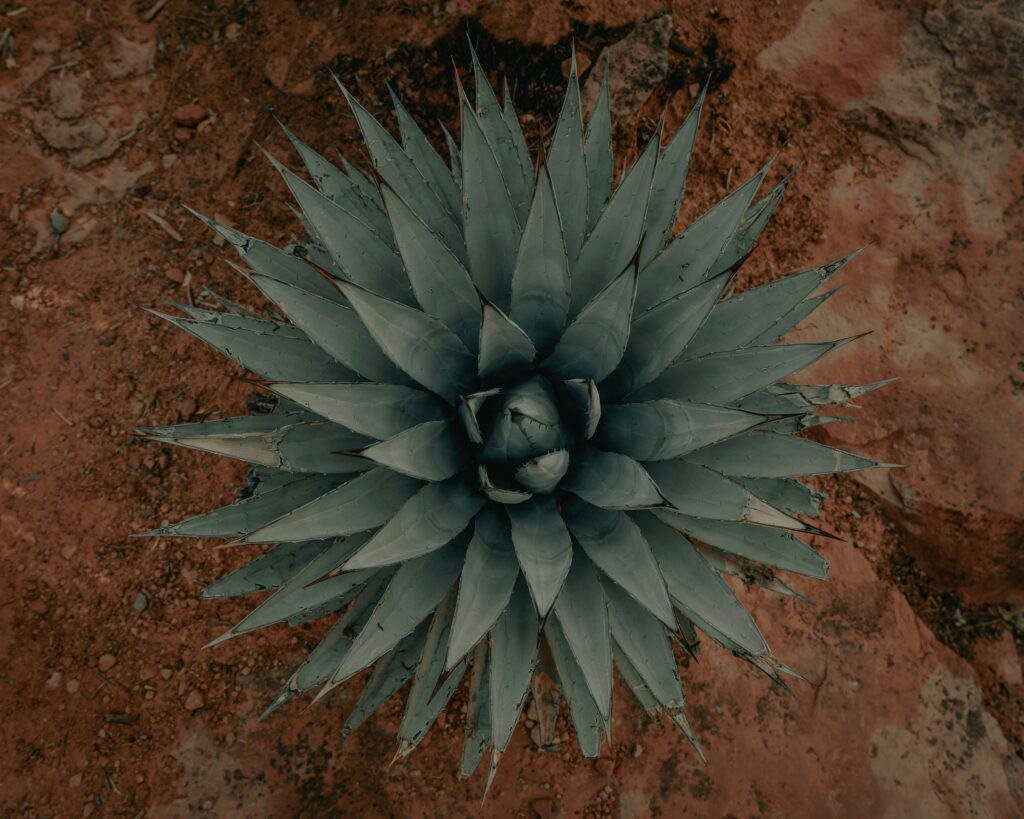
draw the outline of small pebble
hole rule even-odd
[[[47,689],[54,690],[58,688],[62,680],[63,676],[62,672],[56,671],[50,675],[45,684]]]
[[[109,671],[116,663],[116,657],[112,654],[107,653],[101,656],[98,661],[98,667],[101,672]]]
[[[56,209],[51,212],[50,217],[51,228],[56,235],[62,235],[67,231],[70,225],[70,220],[62,213]]]
[[[169,680],[173,673],[171,669],[167,668],[162,668],[159,673],[163,680]]]
[[[67,681],[65,685],[65,690],[70,694],[74,694],[78,692],[79,688],[79,683],[76,679],[72,679]]]
[[[204,699],[201,693],[195,690],[191,690],[187,696],[184,705],[187,711],[193,712],[202,708],[205,704]]]
[[[172,113],[172,118],[176,125],[186,127],[195,127],[207,117],[207,109],[197,103],[189,103],[179,107]]]
[[[68,781],[68,787],[72,788],[76,788],[80,787],[82,780],[81,774],[74,774]]]
[[[168,267],[164,272],[167,279],[178,284],[184,283],[184,275],[180,269],[172,267]]]
[[[242,32],[242,27],[238,22],[234,22],[227,25],[224,30],[224,35],[227,40],[233,41],[238,39]]]
[[[148,605],[148,599],[144,592],[139,592],[133,602],[133,608],[136,612],[141,613],[145,611]]]

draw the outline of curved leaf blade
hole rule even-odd
[[[528,583],[540,616],[546,616],[568,575],[573,557],[572,543],[554,499],[549,496],[540,496],[506,509],[511,523],[511,537],[520,566]]]
[[[484,504],[484,497],[461,477],[455,477],[441,482],[428,484],[406,502],[344,567],[348,571],[358,569],[383,566],[410,560],[443,547],[461,533]]]
[[[364,435],[380,440],[385,440],[422,423],[443,420],[449,416],[444,403],[433,394],[409,387],[395,384],[366,383],[308,384],[278,383],[273,385],[274,391],[319,415]]]
[[[466,461],[460,442],[456,436],[451,422],[446,419],[425,422],[403,431],[392,437],[363,449],[359,454],[373,462],[418,479],[430,481],[440,481],[451,477],[464,468]]]
[[[537,661],[539,626],[536,609],[525,582],[520,578],[508,604],[491,630],[490,703],[492,740],[497,753],[504,751],[518,722],[527,695],[530,691],[531,678]]]
[[[421,486],[421,482],[382,468],[377,468],[365,473],[245,536],[241,541],[245,543],[262,543],[347,535],[376,528],[388,521]]]
[[[631,517],[622,512],[597,508],[578,500],[569,500],[566,505],[565,516],[570,532],[596,566],[616,584],[620,586],[640,604],[672,630],[676,627],[674,615],[660,570],[641,531]]]
[[[433,317],[398,303],[383,298],[347,282],[339,281],[338,286],[350,302],[371,335],[390,359],[416,381],[453,404],[460,394],[470,392],[475,383],[476,365],[474,357],[451,331]]]
[[[588,446],[574,457],[572,467],[561,485],[594,506],[609,509],[636,509],[660,505],[665,502],[654,480],[642,466],[628,456],[604,451]]]
[[[480,328],[478,370],[480,378],[487,379],[496,376],[507,376],[519,371],[525,371],[531,366],[536,355],[536,349],[525,332],[496,307],[485,301],[483,305],[483,319]]]
[[[450,669],[466,655],[492,627],[507,605],[519,574],[519,565],[512,543],[508,521],[495,507],[487,508],[477,516],[462,572],[445,669]]]
[[[538,348],[545,349],[555,345],[565,326],[570,298],[569,266],[552,181],[545,165],[539,174],[532,204],[520,244],[512,278],[511,317],[523,329]]]
[[[621,404],[606,407],[595,440],[596,444],[606,450],[621,453],[640,461],[652,461],[676,458],[746,431],[765,422],[764,416],[730,408],[665,399],[646,402]]]

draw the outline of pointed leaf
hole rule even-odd
[[[671,235],[683,196],[690,159],[706,91],[706,85],[689,114],[660,155],[654,177],[645,221],[646,227],[640,258],[641,270],[660,252]]]
[[[638,602],[670,628],[675,629],[674,615],[659,568],[640,530],[631,518],[622,512],[597,508],[578,500],[570,499],[565,506],[566,522],[573,536],[590,558],[608,577],[634,597]]]
[[[493,743],[497,752],[504,751],[518,722],[526,697],[530,690],[530,682],[537,659],[539,626],[536,610],[525,581],[520,578],[509,603],[491,630],[490,706]]]
[[[383,440],[423,423],[442,420],[447,417],[446,406],[435,395],[409,387],[392,384],[360,383],[350,384],[295,384],[279,383],[272,386],[276,392],[300,404],[321,416],[370,437]]]
[[[279,306],[291,322],[304,331],[315,344],[354,372],[370,380],[386,383],[411,384],[410,378],[387,357],[367,331],[356,313],[348,307],[262,276],[253,276],[252,280],[265,296]]]
[[[217,454],[275,468],[297,472],[348,473],[365,471],[368,465],[344,453],[368,444],[369,439],[333,423],[320,421],[291,421],[274,430],[244,434],[212,435],[206,430],[191,435],[184,431],[177,433],[172,426],[165,434],[153,437],[165,443]]]
[[[855,253],[834,262],[793,274],[747,291],[717,304],[697,334],[686,346],[686,358],[692,358],[711,353],[751,346],[761,334],[767,333],[807,296],[857,255]]]
[[[764,416],[733,409],[661,398],[653,401],[606,406],[595,443],[603,449],[624,454],[641,461],[651,461],[671,459],[741,433],[765,422]]]
[[[199,322],[157,314],[199,338],[215,349],[245,368],[268,380],[288,380],[308,382],[353,380],[353,372],[334,361],[328,354],[305,338],[286,332],[258,332]]]
[[[472,674],[469,688],[463,748],[459,776],[463,779],[468,778],[476,769],[491,738],[489,695],[489,671],[487,659],[488,644],[484,641],[478,644],[474,653]]]
[[[682,234],[675,239],[643,269],[637,297],[637,312],[643,313],[661,302],[689,289],[710,277],[715,263],[737,228],[744,213],[762,181],[767,169],[765,168],[726,197],[698,219]]]
[[[373,669],[342,729],[341,738],[343,740],[353,733],[368,719],[413,676],[417,668],[426,638],[426,627],[420,626],[406,636],[392,649],[381,657]]]
[[[644,231],[645,219],[655,166],[657,162],[660,133],[660,127],[648,143],[640,157],[623,179],[585,243],[572,270],[572,287],[570,316],[575,316],[624,269],[636,253]]]
[[[563,482],[562,486],[595,506],[608,509],[634,509],[659,505],[665,501],[651,477],[640,464],[627,456],[601,450],[588,446],[575,456],[569,473]]]
[[[609,62],[606,58],[604,71],[595,106],[587,124],[584,151],[588,178],[587,235],[594,228],[610,197],[614,170],[609,88]]]
[[[271,158],[315,232],[320,244],[325,247],[340,267],[346,278],[381,296],[411,305],[415,302],[399,255],[393,245],[392,237],[381,234],[357,217],[329,199]]]
[[[540,496],[523,503],[506,508],[511,524],[511,537],[519,563],[528,583],[540,616],[545,617],[561,588],[569,571],[573,556],[571,541],[554,499],[549,496]]]
[[[803,369],[837,347],[841,342],[782,345],[767,347],[752,347],[742,350],[733,350],[682,361],[670,367],[651,383],[633,393],[632,400],[647,400],[655,398],[672,398],[721,405],[731,403],[799,370]]]
[[[241,542],[261,543],[345,535],[376,528],[387,522],[422,485],[419,481],[382,468],[377,468],[363,474],[246,536]]]
[[[528,190],[532,185],[532,171],[533,165],[529,151],[518,116],[514,108],[507,81],[503,82],[503,107],[502,114],[508,128]]]
[[[558,211],[549,172],[544,165],[539,174],[533,201],[522,237],[512,278],[511,316],[526,332],[537,347],[544,349],[556,343],[565,326],[570,297],[569,269]]]
[[[617,643],[613,639],[613,658],[615,667],[619,670],[620,675],[649,716],[655,718],[659,716],[661,711],[661,706],[644,683],[639,673],[632,664]]]
[[[342,87],[343,92],[356,118],[375,168],[383,179],[444,242],[460,261],[466,262],[466,248],[457,216],[448,210],[447,204],[438,197],[410,158],[383,126]]]
[[[446,664],[448,670],[465,656],[491,628],[508,603],[519,572],[519,565],[512,543],[508,521],[495,507],[489,507],[476,517],[473,536],[468,546],[465,564],[462,571],[457,602]]]
[[[570,463],[570,456],[568,450],[560,449],[532,459],[517,467],[515,471],[515,478],[518,483],[535,493],[542,494],[550,493],[558,484],[567,471]]]
[[[430,230],[398,195],[385,185],[382,192],[393,227],[397,243],[415,296],[425,312],[441,321],[461,339],[468,349],[475,352],[481,321],[480,304],[476,289],[467,270],[437,235]]]
[[[230,243],[245,263],[254,271],[277,281],[303,289],[330,300],[340,302],[341,298],[332,284],[319,272],[302,260],[287,252],[256,238],[248,236],[215,220],[186,207],[189,212],[206,224]]]
[[[202,598],[231,597],[274,589],[283,585],[316,557],[324,551],[324,543],[320,541],[303,541],[292,543],[282,543],[266,552],[251,562],[211,583],[202,590]]]
[[[462,477],[455,477],[442,482],[428,484],[402,506],[394,515],[346,565],[346,570],[388,565],[409,560],[445,546],[463,531],[483,505],[484,497]]]
[[[729,641],[729,648],[737,647],[752,654],[767,654],[768,648],[753,619],[718,573],[712,568],[686,538],[651,514],[641,513],[634,517],[658,561],[670,595],[687,617],[716,639],[723,635]]]
[[[297,572],[292,575],[285,584],[235,626],[211,642],[210,647],[238,635],[250,632],[274,623],[282,622],[333,599],[339,598],[366,582],[373,572],[355,572],[338,575],[316,582],[320,578],[339,567],[351,553],[360,546],[364,539],[364,535],[357,535],[351,538],[320,541],[314,557]]]
[[[570,379],[562,383],[562,396],[565,403],[569,408],[577,423],[577,429],[582,432],[584,439],[591,439],[598,428],[602,415],[602,405],[601,396],[597,386],[593,379]]]
[[[478,372],[480,377],[485,379],[495,376],[503,376],[527,369],[531,366],[536,355],[536,349],[527,334],[501,311],[491,304],[483,302],[483,320],[480,328]]]
[[[808,528],[806,524],[771,507],[740,486],[716,472],[699,465],[680,460],[666,460],[646,463],[646,467],[664,496],[675,510],[687,515],[723,521],[736,521],[801,530]]]
[[[476,114],[464,102],[462,112],[463,194],[463,217],[470,271],[478,289],[489,300],[504,310],[509,310],[512,273],[521,236],[521,228],[495,156],[487,142]]]
[[[702,542],[724,551],[739,555],[755,562],[824,580],[828,570],[828,562],[816,551],[787,531],[769,527],[691,517],[667,510],[658,509],[653,512],[660,520]]]
[[[461,207],[461,196],[448,168],[389,84],[388,89],[392,99],[405,152],[409,157],[427,184],[438,198],[447,208],[450,213],[457,214]]]
[[[816,516],[820,513],[822,503],[826,497],[824,493],[793,480],[773,478],[748,478],[734,477],[735,481],[772,506],[792,514],[800,514]]]
[[[395,646],[429,615],[447,594],[459,572],[464,558],[464,547],[454,542],[406,562],[398,570],[365,627],[354,640],[351,648],[325,688],[333,687],[372,663]]]
[[[670,709],[681,709],[684,703],[683,693],[675,658],[663,625],[621,588],[612,583],[604,582],[603,586],[607,599],[609,625],[615,642],[627,657],[654,698],[663,706]]]
[[[425,422],[399,433],[393,437],[368,447],[360,452],[361,456],[406,475],[428,481],[439,481],[450,477],[462,470],[466,462],[460,441],[456,436],[452,422],[446,419]]]
[[[364,196],[359,185],[344,172],[300,139],[286,127],[281,125],[286,134],[303,161],[318,190],[331,200],[372,227],[386,237],[390,235],[391,230],[386,217],[377,202]]]
[[[591,378],[598,383],[612,372],[620,362],[627,345],[636,287],[636,267],[631,266],[592,299],[565,331],[551,354],[543,363],[544,369],[564,379]]]
[[[633,320],[627,347],[621,361],[615,370],[602,386],[608,396],[624,396],[654,380],[679,357],[708,315],[717,299],[728,283],[728,276],[723,275],[702,283],[686,292],[666,301]]]
[[[466,665],[464,661],[442,681],[441,679],[450,636],[455,597],[453,588],[436,610],[431,622],[418,666],[406,702],[406,708],[397,734],[401,742],[400,755],[405,756],[413,750],[426,734],[448,702],[462,678]]]
[[[728,270],[734,270],[739,267],[751,251],[758,238],[779,205],[796,172],[796,168],[785,177],[766,195],[748,207],[741,224],[734,234],[713,266],[712,275]]]
[[[207,513],[192,517],[178,523],[156,530],[152,534],[189,537],[236,537],[253,531],[287,513],[330,491],[346,479],[340,475],[314,475],[293,475],[294,480],[288,483]]]
[[[736,438],[721,442],[689,454],[686,459],[727,475],[768,478],[784,478],[852,471],[883,465],[877,462],[805,439],[768,432],[753,431]]]
[[[499,166],[519,223],[523,225],[529,205],[532,179],[530,162],[521,165],[521,155],[503,111],[470,42],[470,52],[473,65],[476,95],[476,112],[483,132]]]
[[[571,268],[579,256],[585,233],[587,221],[588,187],[586,160],[583,148],[583,125],[579,86],[574,54],[570,62],[570,72],[566,92],[548,151],[547,166],[563,230],[565,249]]]
[[[399,303],[382,298],[347,282],[338,282],[338,286],[351,303],[370,333],[387,356],[416,381],[453,404],[459,393],[469,392],[475,382],[475,359],[455,335],[436,319]]]
[[[557,618],[552,617],[547,619],[544,630],[557,669],[562,691],[567,701],[581,752],[585,757],[592,758],[599,756],[602,730],[605,721],[588,687],[586,679],[575,658]]]
[[[602,717],[606,720],[610,717],[612,676],[610,635],[606,602],[599,578],[593,564],[585,555],[577,554],[563,586],[553,606],[553,611]]]

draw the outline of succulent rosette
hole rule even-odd
[[[797,535],[822,532],[800,517],[817,514],[823,496],[795,478],[876,466],[874,462],[800,437],[801,430],[832,420],[816,408],[845,401],[876,386],[797,386],[784,380],[844,342],[778,343],[831,294],[812,295],[849,257],[731,296],[730,283],[783,195],[789,177],[758,199],[763,169],[676,236],[674,231],[703,98],[664,146],[660,129],[615,183],[607,72],[585,126],[575,65],[543,162],[532,159],[507,90],[500,103],[474,55],[475,104],[461,94],[461,141],[445,133],[450,160],[444,161],[393,93],[399,140],[344,90],[373,163],[372,172],[330,162],[288,131],[313,184],[272,159],[294,198],[308,241],[282,249],[200,216],[238,251],[250,280],[276,311],[260,316],[222,299],[219,311],[181,305],[184,316],[164,316],[259,376],[279,398],[271,413],[140,430],[154,439],[251,462],[247,496],[231,505],[160,529],[158,534],[229,539],[239,548],[276,544],[205,589],[206,598],[271,592],[258,607],[214,643],[270,625],[333,617],[333,624],[268,710],[317,687],[319,697],[372,666],[342,732],[347,735],[408,682],[399,753],[411,752],[467,677],[468,695],[462,774],[469,775],[490,748],[491,772],[532,696],[542,735],[551,738],[563,697],[582,752],[595,757],[610,723],[615,667],[649,714],[668,716],[697,744],[684,715],[684,695],[672,640],[693,651],[699,631],[776,679],[789,670],[777,660],[723,575],[794,595],[774,570],[825,578],[827,561]]]

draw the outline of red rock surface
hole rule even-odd
[[[773,4],[672,2],[665,22],[661,2],[285,3],[66,3],[38,0],[22,10],[8,3],[0,26],[13,34],[0,56],[0,408],[0,571],[0,660],[2,664],[0,809],[6,815],[221,815],[1018,816],[1024,791],[1021,693],[1024,358],[1021,348],[1021,16],[1012,3],[789,1]],[[792,581],[812,605],[742,590],[779,656],[809,679],[788,694],[708,643],[684,671],[691,711],[710,761],[703,767],[672,728],[650,725],[619,689],[612,744],[597,764],[581,760],[570,740],[559,755],[536,751],[520,728],[483,809],[481,780],[454,781],[462,698],[414,755],[389,769],[398,700],[341,747],[337,738],[350,690],[308,710],[296,703],[260,724],[255,717],[320,633],[317,628],[269,631],[204,652],[200,646],[242,615],[244,603],[197,601],[201,585],[237,564],[238,556],[200,543],[129,539],[130,533],[228,501],[241,469],[217,458],[154,448],[130,437],[132,425],[240,411],[251,386],[228,363],[147,317],[139,308],[197,296],[204,284],[255,305],[206,231],[177,207],[182,200],[281,243],[295,231],[283,189],[256,146],[289,156],[266,105],[317,147],[355,151],[355,128],[328,79],[331,69],[380,112],[389,78],[420,118],[454,120],[449,55],[466,65],[465,29],[478,35],[484,58],[519,81],[517,95],[533,144],[553,122],[570,35],[591,65],[627,37],[643,43],[644,60],[615,77],[641,107],[619,125],[619,152],[628,155],[666,107],[670,126],[681,120],[708,74],[712,85],[683,213],[689,219],[779,151],[772,179],[804,162],[786,203],[743,273],[742,287],[872,244],[840,277],[846,287],[802,333],[817,338],[876,331],[822,364],[814,375],[856,382],[900,375],[900,382],[861,400],[857,423],[827,427],[828,440],[907,467],[820,482],[832,497],[823,524],[846,539],[816,542],[833,564],[829,582]]]

